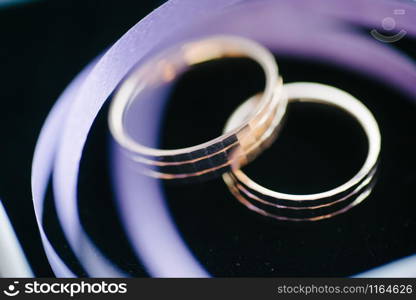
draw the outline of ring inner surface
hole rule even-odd
[[[279,138],[252,163],[242,169],[253,181],[271,190],[275,190],[283,193],[298,194],[308,194],[319,193],[337,187],[351,179],[360,169],[364,162],[368,151],[368,141],[363,129],[354,117],[347,112],[326,102],[313,103],[315,99],[302,99],[302,103],[292,100],[288,108],[286,121],[280,133]]]
[[[239,104],[251,96],[264,90],[265,86],[265,75],[260,65],[252,59],[244,57],[228,57],[200,63],[186,68],[181,74],[177,74],[173,80],[160,84],[150,86],[141,92],[138,101],[132,101],[124,120],[127,133],[137,142],[149,147],[165,149],[177,149],[200,144],[220,136],[226,120]],[[145,126],[149,122],[159,122],[158,132],[151,132],[136,129],[140,126]],[[149,119],[157,109],[164,111],[160,116],[161,121]],[[154,140],[153,136],[159,136],[158,140]],[[149,143],[150,139],[154,143]]]

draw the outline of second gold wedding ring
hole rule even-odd
[[[231,165],[240,167],[252,160],[260,151],[263,145],[271,142],[284,116],[287,104],[287,99],[282,88],[282,81],[278,74],[278,69],[274,58],[270,52],[257,43],[241,37],[220,35],[187,42],[166,49],[137,67],[124,81],[115,95],[110,108],[109,117],[109,124],[113,137],[148,176],[164,179],[188,179],[192,178],[207,179],[220,176],[231,169]],[[159,83],[168,75],[169,80],[173,80],[191,66],[199,63],[227,57],[247,57],[253,59],[262,67],[266,78],[265,87],[252,112],[239,124],[219,137],[204,143],[190,147],[171,150],[157,149],[145,146],[136,140],[126,131],[125,116],[130,106],[132,101],[140,101],[140,95],[146,90],[147,86]]]
[[[348,210],[361,202],[371,193],[375,180],[375,176],[381,148],[381,137],[378,125],[371,112],[357,99],[345,91],[329,86],[317,83],[303,82],[284,84],[284,89],[287,93],[289,102],[308,102],[322,104],[336,107],[350,114],[361,126],[367,138],[368,148],[366,159],[360,170],[348,181],[330,190],[319,193],[306,195],[282,193],[263,187],[250,178],[239,168],[234,168],[229,172],[223,175],[225,182],[234,196],[243,204],[250,209],[262,215],[281,220],[294,221],[316,221],[332,217]],[[238,123],[250,110],[256,99],[249,99],[234,112],[229,119],[225,128],[232,127],[234,123]]]

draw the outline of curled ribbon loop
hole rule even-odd
[[[399,4],[394,1],[362,0],[347,1],[343,0],[254,1],[242,0],[171,0],[153,12],[128,31],[106,52],[77,76],[57,101],[44,124],[35,151],[32,168],[32,192],[36,216],[43,244],[53,270],[58,277],[76,276],[55,250],[44,230],[42,222],[46,189],[51,178],[53,183],[54,200],[59,220],[68,243],[88,275],[98,277],[117,277],[128,275],[113,265],[100,251],[83,229],[78,215],[77,188],[80,161],[88,134],[95,119],[104,103],[130,70],[149,53],[189,38],[212,34],[234,34],[253,39],[265,45],[277,53],[326,61],[367,74],[399,89],[416,99],[416,71],[413,60],[369,35],[365,35],[349,30],[352,26],[380,27],[380,18],[390,14]],[[119,209],[128,237],[134,249],[151,275],[158,277],[205,277],[210,275],[195,258],[184,243],[170,217],[159,187],[154,181],[141,177],[129,167],[129,163],[114,144],[112,160],[115,187]],[[410,36],[416,36],[416,7],[400,3],[406,10],[406,15],[401,16],[400,23]],[[157,116],[152,123],[146,123],[144,127],[151,132],[157,129],[158,121]],[[162,108],[155,108],[156,115],[160,117]]]

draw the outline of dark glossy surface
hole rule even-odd
[[[359,74],[347,72],[333,66],[279,57],[279,66],[286,81],[315,81],[332,85],[346,90],[363,101],[373,113],[379,123],[382,136],[382,148],[379,178],[372,195],[361,204],[345,214],[328,220],[312,223],[297,224],[267,219],[248,210],[233,198],[221,180],[213,181],[204,185],[185,187],[165,186],[165,193],[174,216],[185,239],[202,263],[216,276],[349,276],[416,252],[416,241],[414,237],[416,226],[414,191],[416,159],[414,155],[416,148],[414,135],[416,107],[407,97],[379,82],[372,81]],[[367,147],[365,138],[358,124],[344,112],[320,104],[290,104],[287,122],[278,141],[245,169],[250,176],[261,184],[278,191],[301,194],[319,192],[337,186],[353,176],[362,165]],[[170,145],[175,142],[174,131],[182,129],[173,126],[177,117],[181,120],[185,106],[182,94],[206,88],[206,81],[190,78],[180,84],[167,113],[164,141]],[[200,115],[187,115],[196,130],[189,130],[187,137],[192,138],[209,133],[211,129],[200,124],[208,121]],[[230,90],[217,79],[215,86],[235,95],[245,93],[245,86]],[[228,112],[204,106],[204,114],[220,114],[218,119],[227,117]],[[246,71],[253,67],[246,64]]]
[[[416,161],[415,122],[416,107],[405,95],[383,83],[372,81],[362,75],[322,64],[279,57],[279,67],[286,82],[306,80],[331,84],[346,90],[362,100],[373,112],[379,123],[383,139],[379,180],[371,197],[346,214],[327,221],[304,225],[278,222],[252,213],[235,200],[221,180],[187,186],[164,186],[166,198],[183,237],[202,264],[215,276],[342,276],[351,275],[400,257],[416,252],[416,204],[414,194]],[[2,142],[1,155],[0,193],[34,269],[38,276],[52,276],[39,240],[33,213],[30,191],[30,166],[36,139],[44,119],[58,95],[83,66],[112,43],[161,1],[125,1],[122,6],[116,1],[42,1],[36,4],[0,10],[0,53],[2,92],[0,125]],[[321,106],[292,104],[287,124],[278,143],[245,169],[249,175],[268,187],[294,193],[306,193],[324,190],[345,181],[358,169],[364,158],[365,142],[358,125],[341,112]],[[222,64],[189,74],[177,88],[167,109],[161,144],[172,147],[203,141],[220,133],[226,119],[235,106],[262,86],[260,76],[251,76],[258,68],[240,60],[233,66]],[[143,276],[148,275],[133,254],[119,224],[108,172],[108,134],[105,109],[95,124],[82,162],[79,194],[82,220],[94,240],[114,262],[132,275]],[[82,274],[56,226],[53,207],[49,198],[48,229],[61,253]],[[414,55],[415,43],[405,39],[395,44],[410,55]],[[212,96],[219,96],[214,107]]]

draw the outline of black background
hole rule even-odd
[[[286,82],[311,81],[326,83],[345,89],[363,101],[374,114],[380,125],[383,141],[379,180],[373,193],[365,202],[344,215],[321,222],[302,224],[285,223],[267,219],[249,211],[234,199],[220,179],[190,186],[163,186],[173,215],[187,243],[198,258],[214,276],[348,276],[416,252],[416,203],[414,199],[416,148],[414,136],[416,106],[404,95],[382,83],[329,65],[278,56],[279,66]],[[2,90],[1,111],[1,155],[0,193],[36,274],[40,276],[52,276],[41,246],[33,214],[30,191],[30,168],[35,142],[44,119],[59,94],[84,65],[109,46],[141,18],[159,5],[162,1],[47,1],[0,10],[0,57]],[[260,183],[275,190],[297,193],[318,192],[338,185],[353,175],[365,158],[366,141],[358,125],[342,112],[316,105],[300,104],[290,106],[288,121],[278,141],[245,170]],[[167,108],[161,139],[162,147],[179,147],[204,141],[219,134],[227,117],[236,105],[254,92],[261,90],[263,83],[257,65],[245,60],[206,64],[186,74],[178,83]],[[106,254],[131,275],[147,276],[139,261],[135,259],[118,222],[108,175],[107,152],[96,150],[106,148],[108,137],[105,108],[94,126],[82,163],[80,185],[81,217],[88,231]],[[67,248],[58,229],[52,202],[49,196],[46,223],[53,240],[62,254],[80,275],[84,274]],[[415,43],[407,38],[393,45],[414,56]],[[363,34],[368,34],[368,28],[361,28]]]

